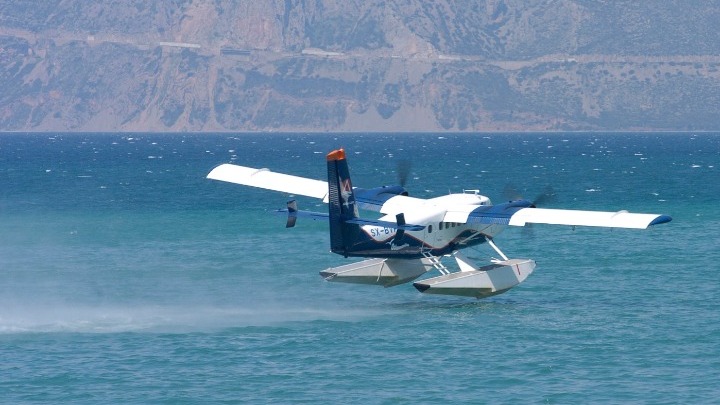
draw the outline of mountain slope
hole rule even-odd
[[[33,131],[331,131],[647,130],[720,130],[716,109],[720,96],[720,42],[713,22],[720,20],[720,3],[713,1],[613,2],[495,0],[482,3],[457,1],[405,2],[292,0],[259,2],[219,0],[130,1],[93,5],[75,0],[0,1],[0,130]]]

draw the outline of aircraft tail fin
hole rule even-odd
[[[372,239],[362,228],[363,226],[380,227],[391,229],[396,233],[393,241],[401,241],[406,231],[422,231],[425,227],[421,225],[406,224],[404,213],[396,215],[396,222],[381,220],[364,219],[359,217],[358,206],[350,177],[349,169],[344,150],[339,149],[327,154],[329,219],[331,252],[345,256],[366,256],[378,249],[377,245],[378,241]],[[385,246],[383,252],[399,254],[400,250],[394,250]],[[382,245],[387,245],[383,241]]]
[[[330,230],[331,250],[336,253],[347,255],[352,240],[356,238],[355,234],[358,230],[358,226],[349,224],[346,221],[358,218],[358,210],[354,194],[347,161],[344,150],[338,149],[327,154],[329,214]]]

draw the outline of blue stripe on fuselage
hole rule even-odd
[[[430,253],[435,256],[441,256],[452,252],[458,249],[461,241],[468,241],[463,243],[462,247],[468,247],[477,245],[486,242],[485,238],[479,237],[468,240],[476,231],[469,229],[465,229],[456,235],[450,240],[442,246],[433,246],[419,238],[406,233],[400,241],[394,241],[394,236],[383,240],[378,240],[374,239],[364,231],[366,237],[352,245],[352,249],[348,252],[348,256],[361,257],[388,257],[405,258],[409,259],[422,257],[422,252]]]

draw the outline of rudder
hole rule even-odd
[[[359,216],[349,172],[349,168],[345,154],[344,149],[339,149],[329,153],[327,157],[328,179],[329,218],[330,230],[331,251],[340,254],[347,256],[349,248],[349,241],[353,240],[354,231],[358,227],[346,223],[347,220],[355,218]]]

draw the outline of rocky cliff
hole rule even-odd
[[[720,19],[720,2],[692,0],[659,2],[555,0],[419,1],[277,0],[273,1],[219,0],[131,0],[93,4],[77,0],[1,0],[0,11],[0,131],[404,131],[587,130],[720,130],[720,37],[715,26]]]

